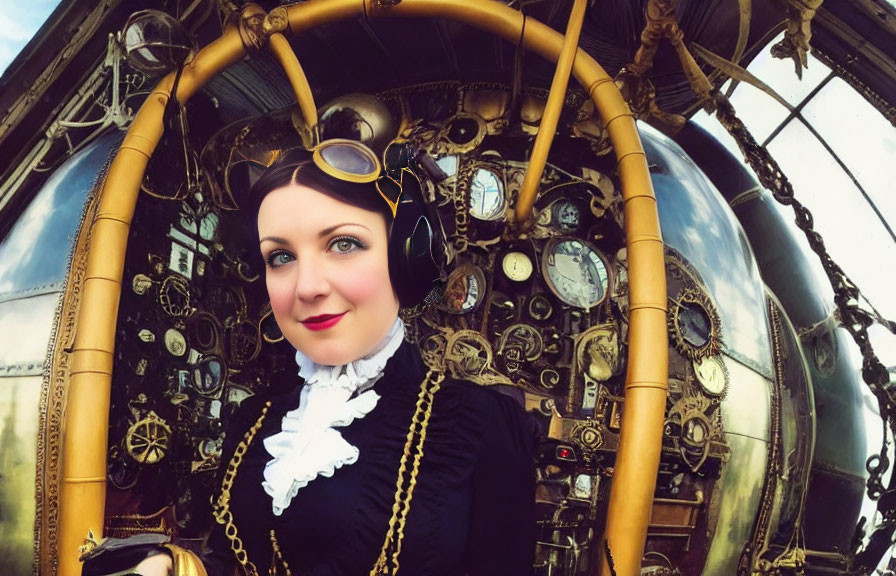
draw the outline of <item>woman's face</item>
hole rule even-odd
[[[291,184],[270,192],[264,199],[257,214],[261,253],[266,263],[266,283],[274,316],[284,336],[293,346],[319,365],[340,365],[353,361],[372,352],[387,335],[397,316],[399,303],[390,281],[388,267],[388,240],[385,221],[382,215],[349,205],[302,185]]]

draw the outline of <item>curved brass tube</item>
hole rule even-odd
[[[629,354],[624,416],[605,533],[619,576],[636,576],[639,571],[659,462],[668,374],[665,271],[657,211],[644,152],[628,107],[604,70],[584,52],[576,53],[572,73],[588,90],[607,126],[616,151],[623,195],[630,284]],[[86,278],[77,323],[65,425],[60,521],[60,576],[78,576],[77,548],[89,528],[97,535],[102,534],[104,505],[109,401],[116,319],[129,228],[146,164],[163,132],[162,116],[174,75],[167,76],[144,103],[111,166],[100,197],[100,205],[92,229]],[[288,8],[289,26],[295,35],[314,26],[358,16],[440,17],[456,20],[491,32],[511,42],[520,41],[523,16],[502,3],[471,0],[404,0],[392,8],[357,0],[314,0]],[[221,38],[202,50],[182,74],[177,98],[184,102],[215,74],[246,55],[237,31],[228,29]],[[562,50],[563,35],[536,21],[528,20],[522,42],[528,49],[556,62]],[[610,574],[605,559],[600,573]]]
[[[298,60],[287,39],[280,33],[274,32],[269,39],[269,47],[284,70],[295,94],[307,128],[313,129],[318,122],[317,110],[312,93],[305,74]]]
[[[71,355],[71,367],[65,415],[59,521],[59,576],[78,576],[81,569],[77,551],[90,529],[98,538],[103,533],[108,439],[110,390],[117,316],[128,234],[144,172],[163,131],[162,117],[174,80],[173,72],[162,80],[143,104],[110,167],[100,195],[97,215],[92,223],[87,266]],[[205,48],[185,67],[178,85],[177,100],[184,102],[219,71],[242,58],[245,53],[239,34],[230,28],[217,40]]]
[[[516,222],[521,225],[532,217],[532,210],[565,99],[570,74],[577,49],[587,5],[586,0],[575,0],[569,18],[564,40],[548,97],[521,188],[516,208]]]

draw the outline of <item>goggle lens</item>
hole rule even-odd
[[[374,153],[365,145],[356,141],[341,139],[332,139],[323,142],[313,151],[313,162],[324,172],[338,179],[357,183],[372,182],[379,176],[380,170],[379,161]]]
[[[361,176],[365,176],[378,173],[379,168],[369,154],[365,154],[364,151],[355,146],[341,145],[323,147],[320,151],[320,156],[329,166],[346,173]]]

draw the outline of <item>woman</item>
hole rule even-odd
[[[366,575],[402,573],[410,576],[531,574],[534,546],[533,430],[518,402],[498,392],[427,370],[414,346],[404,341],[404,326],[398,317],[399,303],[412,304],[431,282],[420,261],[430,260],[427,223],[419,214],[419,182],[405,166],[362,165],[369,153],[360,143],[344,143],[320,147],[314,156],[300,149],[284,153],[259,179],[250,191],[250,208],[257,216],[259,247],[266,266],[266,283],[275,319],[286,339],[294,346],[302,386],[281,395],[246,400],[228,428],[222,464],[225,470],[215,505],[216,527],[209,540],[210,553],[203,559],[209,574],[232,574],[235,566],[250,574]]]

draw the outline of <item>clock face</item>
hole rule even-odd
[[[553,241],[547,246],[543,260],[544,274],[550,289],[564,302],[575,307],[588,309],[601,302],[607,293],[609,281],[607,267],[600,253],[587,242],[576,238],[567,238]]]
[[[717,396],[723,393],[727,385],[728,378],[726,369],[721,359],[717,356],[712,356],[693,361],[694,370],[698,381],[705,392],[710,395]]]
[[[533,271],[533,265],[531,259],[524,253],[516,251],[505,254],[502,263],[502,268],[505,275],[510,279],[514,281],[521,282],[529,279]]]
[[[470,214],[475,218],[488,221],[501,219],[504,213],[505,203],[503,184],[496,173],[490,170],[479,168],[475,173],[470,183]]]

